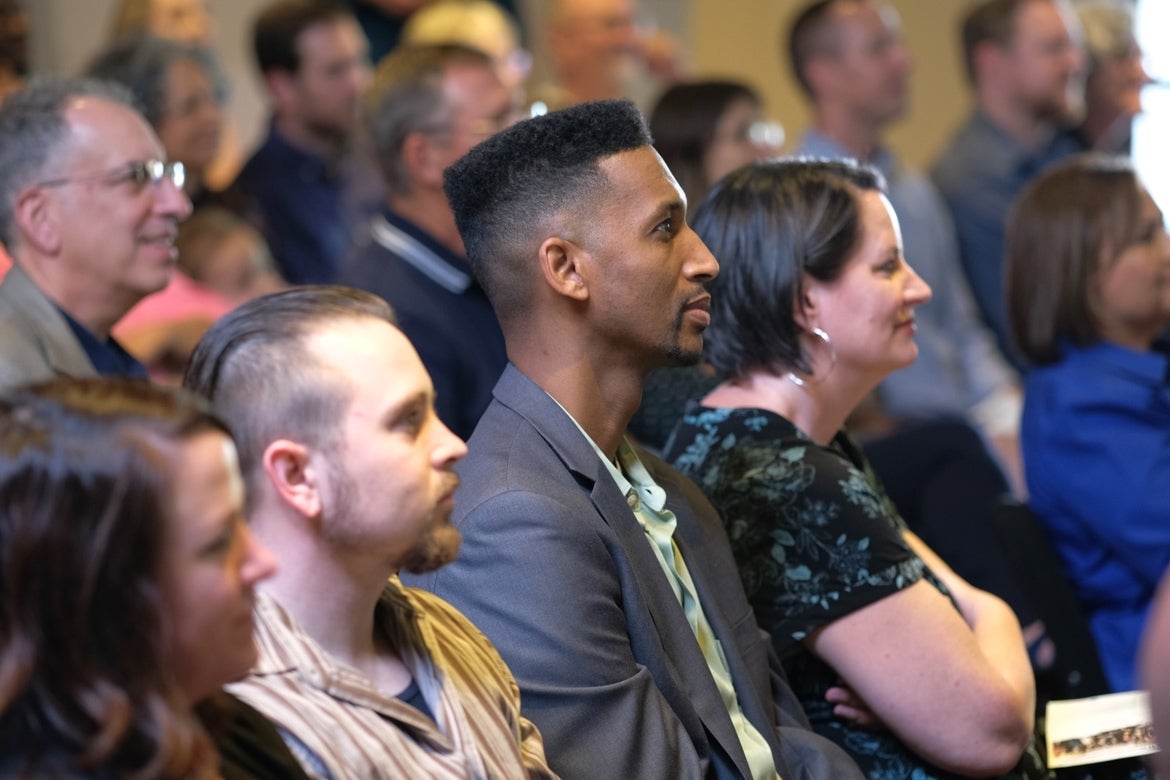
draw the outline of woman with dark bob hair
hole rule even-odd
[[[0,395],[0,776],[27,778],[196,778],[303,777],[271,725],[220,690],[224,684],[245,675],[256,658],[251,617],[254,585],[275,571],[271,557],[253,540],[243,520],[242,484],[228,431],[196,398],[130,380],[70,379]]]
[[[1170,323],[1170,243],[1160,211],[1124,158],[1088,154],[1075,157],[1044,173],[1022,193],[1009,218],[1006,260],[1009,317],[1018,347],[1033,366],[1026,379],[1021,437],[1030,506],[1049,532],[1089,619],[1109,685],[1118,692],[1135,688],[1134,658],[1156,586],[1170,563],[1170,394],[1167,355],[1151,347]]]
[[[676,84],[667,89],[658,100],[648,120],[655,147],[683,189],[692,213],[713,184],[732,170],[775,153],[782,139],[782,132],[777,125],[761,121],[762,99],[750,85],[734,81],[697,81]]]
[[[964,582],[907,528],[842,425],[857,403],[887,375],[915,360],[914,310],[931,292],[902,257],[900,232],[877,171],[842,162],[787,158],[738,169],[716,186],[695,215],[694,228],[722,264],[711,286],[712,313],[703,351],[722,382],[684,417],[667,446],[667,457],[697,482],[723,516],[749,599],[785,664],[791,681],[815,729],[850,752],[870,777],[1028,776],[1038,765],[1030,746],[1035,692],[1032,673],[1018,621],[1003,601]],[[889,730],[866,729],[873,715]]]

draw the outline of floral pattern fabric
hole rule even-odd
[[[946,778],[957,777],[923,761],[889,732],[873,732],[836,717],[823,696],[839,680],[834,670],[806,649],[800,641],[818,628],[925,578],[946,594],[946,589],[901,538],[905,525],[854,442],[842,431],[825,447],[814,442],[784,418],[765,410],[709,408],[692,405],[666,444],[665,457],[699,485],[723,518],[744,585],[761,626],[769,631],[793,687],[816,731],[841,745],[873,780]],[[1028,756],[1036,771],[1015,773],[1008,777],[1045,776],[1032,756]]]

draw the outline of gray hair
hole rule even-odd
[[[46,176],[46,170],[60,158],[71,142],[70,126],[64,116],[65,109],[73,99],[88,96],[102,98],[137,110],[131,93],[119,85],[86,78],[37,77],[30,80],[22,89],[6,98],[0,107],[0,200],[0,239],[10,251],[18,238],[14,218],[15,203],[20,193]]]
[[[392,52],[381,61],[371,86],[363,100],[363,116],[384,179],[392,192],[402,195],[409,191],[410,180],[401,156],[407,136],[417,132],[440,132],[449,118],[449,110],[443,99],[443,81],[445,72],[452,67],[461,65],[480,66],[494,73],[494,67],[490,58],[478,50],[459,44],[435,44],[403,47]]]
[[[175,62],[185,60],[193,62],[207,75],[217,102],[222,103],[227,92],[223,77],[209,52],[201,47],[186,45],[148,34],[136,34],[120,38],[96,57],[87,70],[88,76],[120,83],[129,89],[149,124],[157,129],[165,113],[169,74]]]
[[[1102,61],[1115,57],[1128,55],[1129,51],[1135,44],[1134,21],[1132,12],[1127,5],[1111,0],[1083,0],[1073,6],[1083,29],[1086,48],[1093,68],[1098,67]]]

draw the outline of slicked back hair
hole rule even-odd
[[[11,251],[18,237],[13,214],[17,197],[26,189],[39,181],[66,175],[67,150],[73,139],[65,112],[72,100],[83,97],[96,97],[124,105],[131,110],[137,111],[132,95],[123,86],[93,79],[76,78],[36,77],[0,104],[0,224],[0,239]]]
[[[1100,324],[1095,309],[1093,286],[1101,273],[1137,238],[1142,220],[1142,188],[1130,161],[1125,157],[1088,153],[1072,157],[1039,175],[1020,195],[1008,217],[1005,253],[1005,282],[1009,320],[1017,347],[1026,358],[1039,366],[1060,361],[1065,345],[1088,346],[1101,340]]]
[[[541,232],[551,216],[589,213],[594,199],[602,196],[608,183],[599,163],[610,156],[652,145],[644,117],[630,100],[588,102],[521,122],[483,141],[445,171],[444,186],[472,267],[504,326],[528,309],[536,266],[536,249],[547,236]]]
[[[720,274],[708,285],[712,298],[711,325],[704,334],[704,355],[721,378],[740,378],[755,370],[779,373],[794,369],[807,373],[813,368],[800,343],[801,328],[796,321],[806,275],[821,282],[835,281],[853,256],[861,236],[859,192],[884,190],[884,179],[877,170],[850,162],[803,158],[788,158],[751,164],[732,173],[717,184],[696,212],[692,227],[720,262]]]
[[[384,299],[367,292],[343,286],[301,286],[251,299],[217,321],[196,346],[184,376],[183,386],[210,400],[218,414],[231,425],[237,441],[242,472],[249,487],[249,509],[262,475],[260,461],[265,448],[275,439],[286,438],[320,449],[328,449],[334,443],[339,421],[351,398],[352,388],[318,363],[305,345],[314,330],[339,321],[368,318],[396,325],[394,314]]]

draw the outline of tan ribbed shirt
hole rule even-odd
[[[520,694],[515,680],[489,640],[453,607],[431,593],[403,587],[396,577],[387,582],[374,623],[409,669],[438,724],[396,697],[379,691],[362,673],[330,656],[271,598],[259,593],[256,609],[259,662],[246,679],[228,687],[231,692],[262,712],[274,723],[310,776],[335,780],[388,780],[392,778],[482,779],[486,778],[555,778],[546,765],[541,737],[535,726],[520,716]]]

